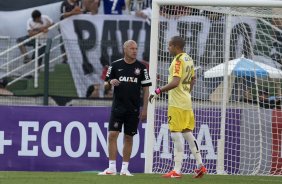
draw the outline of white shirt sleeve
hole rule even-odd
[[[47,23],[53,24],[53,20],[48,16],[46,15],[42,15],[42,19],[45,19],[46,20],[46,24]]]
[[[27,26],[26,24],[27,28],[26,26],[27,31],[28,31],[32,30],[31,23],[32,23],[32,19],[30,17],[27,22]]]

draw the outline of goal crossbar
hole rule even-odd
[[[231,6],[250,7],[282,7],[282,1],[272,0],[247,0],[249,1],[243,0],[235,0],[237,1],[229,0],[209,0],[211,1],[205,0],[153,0],[153,3],[155,3],[159,5],[173,5],[192,6],[223,6],[221,7],[227,6]]]

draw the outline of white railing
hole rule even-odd
[[[39,37],[44,33],[40,33],[38,34],[33,36],[13,46],[9,47],[4,51],[0,53],[0,57],[4,56],[9,57],[6,62],[1,65],[0,64],[0,69],[2,69],[6,68],[6,72],[2,75],[1,74],[1,78],[9,76],[17,76],[13,80],[8,83],[8,85],[10,85],[30,75],[34,75],[34,87],[37,88],[38,86],[38,80],[39,76],[38,73],[41,68],[44,68],[44,61],[39,67],[38,62],[38,60],[41,59],[43,60],[45,55],[44,53],[40,56],[38,52],[41,47],[44,47],[41,45],[39,45]],[[27,53],[22,54],[13,58],[12,58],[10,53],[16,53],[20,46],[21,46],[33,40],[34,38],[35,40],[35,47],[27,52]],[[13,64],[24,59],[25,56],[30,54],[33,53],[34,51],[34,57],[30,62],[14,67],[9,67]],[[63,53],[57,55],[52,59],[48,62],[51,63],[56,62],[62,58],[67,54]],[[58,29],[59,23],[56,23],[48,28],[49,32]],[[61,47],[63,43],[59,42],[59,43],[51,48],[50,53]],[[52,41],[60,39],[61,35],[58,31],[58,34],[53,37],[52,36]],[[24,69],[26,69],[23,73],[19,74],[19,70],[20,71]],[[33,63],[34,67],[31,67]]]
[[[2,52],[4,50],[8,49],[10,46],[10,37],[8,36],[0,36],[1,43],[2,41],[6,42],[3,44],[1,44],[1,48],[0,52]],[[9,60],[9,53],[6,54],[1,56],[0,58],[6,62],[10,61]],[[7,65],[6,69],[7,73],[9,71],[9,67]],[[2,48],[2,46],[5,46],[5,48]]]

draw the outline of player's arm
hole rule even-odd
[[[171,81],[169,83],[162,87],[158,88],[160,91],[161,92],[165,92],[175,88],[179,85],[181,78],[181,76],[183,68],[183,62],[181,58],[178,59],[180,60],[177,59],[173,66],[173,71],[172,73],[173,77]]]
[[[120,83],[120,81],[116,79],[115,78],[113,70],[114,70],[113,67],[114,66],[110,66],[107,71],[107,72],[104,84],[104,89],[107,90],[111,89],[111,86],[118,86]]]
[[[181,78],[176,76],[174,76],[171,82],[164,86],[156,89],[153,93],[150,94],[149,98],[148,98],[150,103],[152,103],[154,99],[158,97],[162,92],[165,92],[175,88],[179,85]]]
[[[194,84],[195,84],[196,78],[195,76],[191,78],[190,89],[190,94],[192,92]]]
[[[147,86],[145,87],[143,87],[143,105],[142,109],[141,120],[145,120],[147,117],[147,108],[148,104],[149,92],[149,87]]]
[[[112,76],[112,66],[111,66],[109,67],[108,68],[105,76],[104,83],[104,89],[107,90],[111,89],[111,85],[110,81]]]
[[[160,92],[165,92],[175,88],[179,85],[181,78],[176,76],[174,76],[171,82],[160,88],[158,88],[162,91]]]
[[[155,91],[150,94],[149,98],[149,102],[152,103],[154,99],[158,97],[162,92],[165,92],[175,88],[179,85],[181,78],[182,70],[183,68],[181,60],[177,60],[174,64],[173,62],[173,73],[172,71],[173,76],[172,80],[169,83],[162,87],[157,88]]]

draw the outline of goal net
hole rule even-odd
[[[282,9],[278,8],[282,2],[269,0],[265,1],[251,1],[246,2],[239,0],[233,6],[230,2],[214,0],[203,7],[205,1],[198,1],[162,0],[155,0],[153,4],[151,42],[150,75],[153,80],[152,92],[156,87],[167,85],[168,69],[173,58],[168,51],[168,42],[172,36],[181,35],[186,41],[185,51],[193,58],[197,80],[192,92],[193,107],[195,115],[196,128],[193,132],[198,142],[205,165],[209,173],[216,174],[269,175],[282,175],[282,138],[281,83],[282,73],[281,69],[282,49]],[[173,145],[168,128],[167,115],[168,98],[167,93],[163,93],[153,104],[149,104],[148,111],[148,122],[146,130],[146,151],[145,172],[166,173],[173,169]],[[185,142],[185,155],[182,168],[182,173],[192,173],[196,167],[196,162],[191,153],[187,142]],[[271,7],[275,4],[276,8]]]

